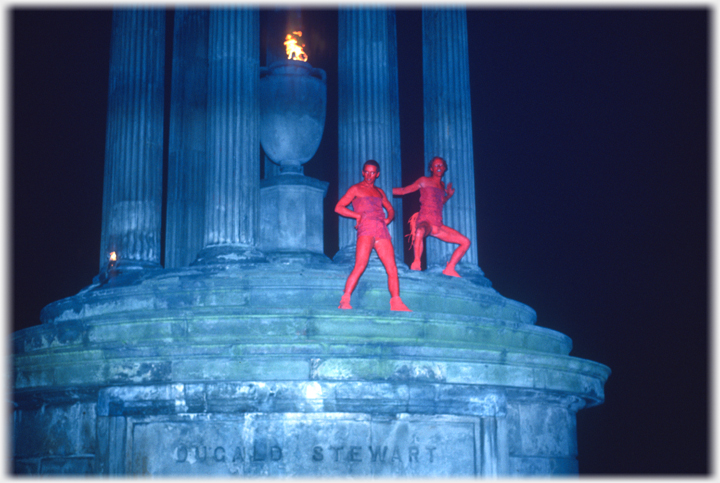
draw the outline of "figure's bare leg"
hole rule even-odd
[[[357,239],[355,265],[346,282],[344,292],[340,304],[338,308],[343,309],[351,309],[350,300],[351,295],[357,284],[368,263],[370,254],[373,247],[374,238],[369,236],[362,236]]]
[[[397,268],[395,261],[394,249],[391,240],[377,240],[375,243],[375,249],[380,259],[384,266],[388,276],[388,287],[391,297],[390,303],[392,311],[411,311],[403,303],[399,295],[399,282]]]
[[[375,243],[375,249],[379,257],[385,268],[388,278],[388,288],[391,296],[394,297],[399,296],[399,283],[396,264],[395,265],[394,250],[391,240],[377,240]]]
[[[430,232],[425,223],[424,222],[418,226],[415,232],[413,247],[414,259],[411,265],[411,270],[421,271],[421,256],[423,252],[424,248],[424,239]]]
[[[442,273],[449,276],[460,277],[455,268],[458,263],[471,246],[471,241],[466,237],[457,231],[444,225],[437,233],[432,235],[445,242],[458,244],[459,246],[456,248]]]

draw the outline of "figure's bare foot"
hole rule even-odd
[[[413,261],[410,267],[411,270],[421,271],[421,261]]]
[[[461,278],[461,277],[456,271],[454,268],[450,268],[446,267],[442,272],[444,274],[450,276]]]
[[[406,311],[411,312],[411,310],[404,304],[399,296],[395,297],[391,297],[390,301],[391,311]]]
[[[340,302],[339,309],[352,309],[352,307],[350,304],[350,295],[348,294],[343,294],[343,295]]]

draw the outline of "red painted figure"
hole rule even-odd
[[[457,231],[443,224],[442,217],[442,207],[453,195],[455,191],[450,182],[446,188],[442,178],[448,168],[444,158],[436,157],[430,161],[430,177],[423,176],[407,187],[401,188],[393,188],[392,193],[396,196],[400,196],[420,190],[421,209],[410,218],[410,235],[414,253],[414,259],[410,268],[414,270],[421,270],[421,256],[424,249],[424,238],[429,235],[446,242],[458,244],[450,259],[442,273],[451,276],[460,277],[455,268],[457,264],[470,247],[471,243],[469,239]]]
[[[380,172],[379,164],[373,160],[368,160],[363,166],[363,181],[352,186],[348,190],[339,200],[335,208],[335,212],[342,216],[355,219],[357,234],[356,256],[355,265],[347,280],[339,309],[351,309],[350,301],[351,295],[368,263],[373,247],[384,266],[388,276],[388,286],[391,297],[390,302],[391,310],[400,311],[410,311],[404,304],[399,295],[399,283],[394,251],[387,225],[394,219],[394,210],[383,190],[373,184],[379,176]],[[346,208],[351,202],[353,206],[353,210]],[[387,219],[383,211],[383,206],[387,212]]]

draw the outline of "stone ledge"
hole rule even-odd
[[[14,371],[14,387],[16,391],[52,389],[65,386],[79,388],[85,386],[154,384],[249,381],[261,379],[271,382],[278,381],[379,381],[402,384],[409,383],[428,383],[461,384],[475,386],[495,386],[519,389],[545,390],[576,395],[587,400],[591,406],[604,400],[603,386],[609,374],[609,369],[601,364],[572,357],[498,351],[476,350],[466,359],[443,359],[383,357],[366,358],[296,355],[271,355],[236,357],[213,355],[175,358],[171,357],[111,357],[104,351],[76,352],[63,357],[53,354],[32,359],[18,358]]]
[[[278,261],[277,263],[247,264],[247,266],[221,269],[216,267],[155,270],[135,279],[129,284],[120,283],[90,286],[74,296],[54,302],[43,309],[41,316],[43,323],[72,321],[92,317],[144,311],[210,307],[214,309],[250,307],[264,309],[306,307],[333,309],[337,307],[349,269],[335,263],[291,264]],[[419,318],[424,314],[441,314],[483,316],[532,325],[536,320],[536,314],[530,307],[502,296],[488,286],[479,285],[467,280],[431,273],[400,270],[401,296]],[[372,310],[389,311],[389,296],[386,275],[382,269],[369,267],[363,275],[353,295],[353,305],[356,310]]]
[[[381,343],[387,346],[450,347],[459,349],[490,348],[531,351],[556,354],[568,354],[572,348],[571,340],[563,334],[541,327],[485,317],[437,314],[420,314],[403,312],[326,309],[293,309],[219,308],[199,307],[186,309],[138,310],[132,313],[122,312],[111,316],[93,315],[83,319],[45,324],[23,330],[13,334],[14,353],[19,356],[49,350],[57,352],[77,350],[131,348],[146,350],[147,346],[157,345],[158,355],[168,343],[181,352],[185,346],[230,345],[240,348],[246,345],[267,346],[290,344],[329,344],[333,346],[363,346],[374,347]]]

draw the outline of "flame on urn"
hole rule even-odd
[[[298,45],[298,38],[302,36],[302,31],[295,31],[290,34],[287,34],[284,44],[286,47],[286,53],[288,57],[288,60],[296,60],[306,62],[308,61],[308,57],[304,51],[305,44]]]

